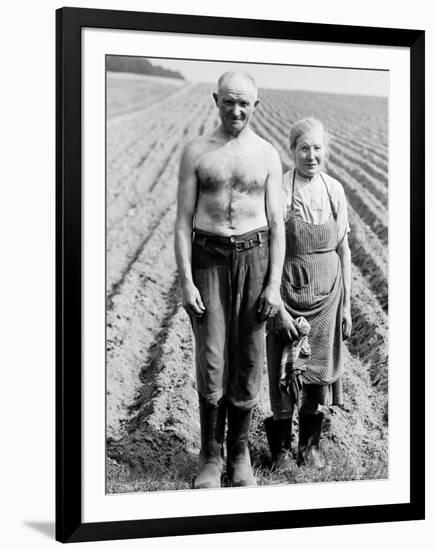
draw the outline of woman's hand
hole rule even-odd
[[[348,339],[351,333],[352,323],[350,308],[351,278],[351,254],[348,242],[348,238],[346,234],[337,250],[340,258],[344,289],[344,305],[342,321],[342,331],[344,340]]]
[[[352,321],[350,309],[350,308],[345,307],[343,312],[342,323],[342,330],[343,338],[344,340],[348,339],[351,333],[352,325]]]
[[[293,317],[288,313],[286,309],[282,306],[279,310],[274,319],[276,332],[285,340],[292,341],[295,339],[298,339],[299,335],[297,328],[295,326]]]

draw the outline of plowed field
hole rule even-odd
[[[199,427],[193,363],[193,344],[189,319],[181,307],[173,245],[178,165],[183,145],[197,135],[211,131],[217,125],[217,112],[211,96],[211,85],[183,83],[176,87],[163,79],[114,77],[109,74],[107,94],[108,115],[107,124],[107,418],[108,492],[189,488],[195,472],[199,443]],[[269,483],[381,478],[387,476],[388,303],[388,104],[385,98],[349,96],[296,91],[260,90],[261,102],[252,120],[253,129],[278,148],[285,171],[292,165],[287,145],[287,134],[292,123],[304,116],[315,116],[324,121],[332,137],[328,172],[343,184],[348,201],[352,258],[352,300],[353,332],[348,344],[345,381],[345,408],[332,408],[325,424],[322,444],[329,466],[320,474],[301,467],[283,477],[269,473],[267,444],[261,421],[269,412],[266,374],[252,432],[251,451],[259,483]]]

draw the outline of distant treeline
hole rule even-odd
[[[149,75],[170,77],[184,80],[184,78],[180,72],[164,68],[158,65],[154,65],[147,59],[135,57],[111,56],[107,56],[107,71],[121,72],[125,72]]]

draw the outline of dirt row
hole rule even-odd
[[[167,98],[179,88],[188,85],[185,81],[180,80],[156,77],[152,78],[142,75],[136,78],[132,75],[127,76],[119,73],[107,72],[106,76],[107,80],[107,86],[110,91],[107,103],[107,116],[109,120],[132,112],[136,112],[140,110],[160,102],[163,98]],[[136,81],[132,84],[132,78]]]
[[[205,94],[193,84],[189,84],[179,89],[168,97],[159,102],[139,111],[135,111],[124,116],[108,120],[107,125],[108,132],[107,139],[107,164],[108,172],[115,170],[120,166],[124,165],[126,161],[125,153],[127,152],[127,164],[130,156],[129,148],[135,145],[138,139],[138,131],[145,131],[158,128],[163,120],[170,114],[181,110],[180,105],[184,109],[195,104],[198,97]],[[153,132],[149,137],[153,138]],[[142,138],[148,134],[142,134]],[[142,154],[147,151],[142,150]]]
[[[348,207],[348,217],[351,231],[348,235],[349,243],[351,251],[353,264],[358,267],[367,284],[383,309],[387,312],[388,306],[388,274],[387,255],[386,250],[371,230],[361,219],[350,205]]]
[[[357,148],[372,153],[374,157],[386,162],[388,157],[386,132],[387,122],[387,101],[382,98],[357,97],[301,92],[285,92],[269,91],[264,94],[264,99],[260,105],[270,110],[269,114],[277,114],[283,122],[291,123],[303,117],[313,116],[321,119],[329,130],[337,132]],[[376,99],[376,109],[372,104]],[[286,124],[287,129],[291,126]],[[369,113],[373,110],[374,114]]]

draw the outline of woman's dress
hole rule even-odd
[[[344,293],[341,264],[340,258],[336,249],[343,238],[348,227],[348,221],[338,220],[338,209],[346,207],[343,203],[345,196],[338,181],[330,179],[337,184],[342,192],[342,202],[338,208],[338,202],[334,201],[326,181],[326,176],[321,173],[320,177],[327,193],[330,213],[326,222],[316,224],[304,220],[295,211],[294,199],[295,171],[287,174],[290,185],[285,223],[286,231],[286,252],[281,289],[283,301],[288,312],[295,318],[302,316],[308,321],[311,327],[309,338],[311,355],[306,364],[306,370],[302,375],[303,383],[327,386],[323,404],[342,404],[342,388],[341,379],[343,360],[342,325]],[[343,219],[343,209],[340,214]]]

